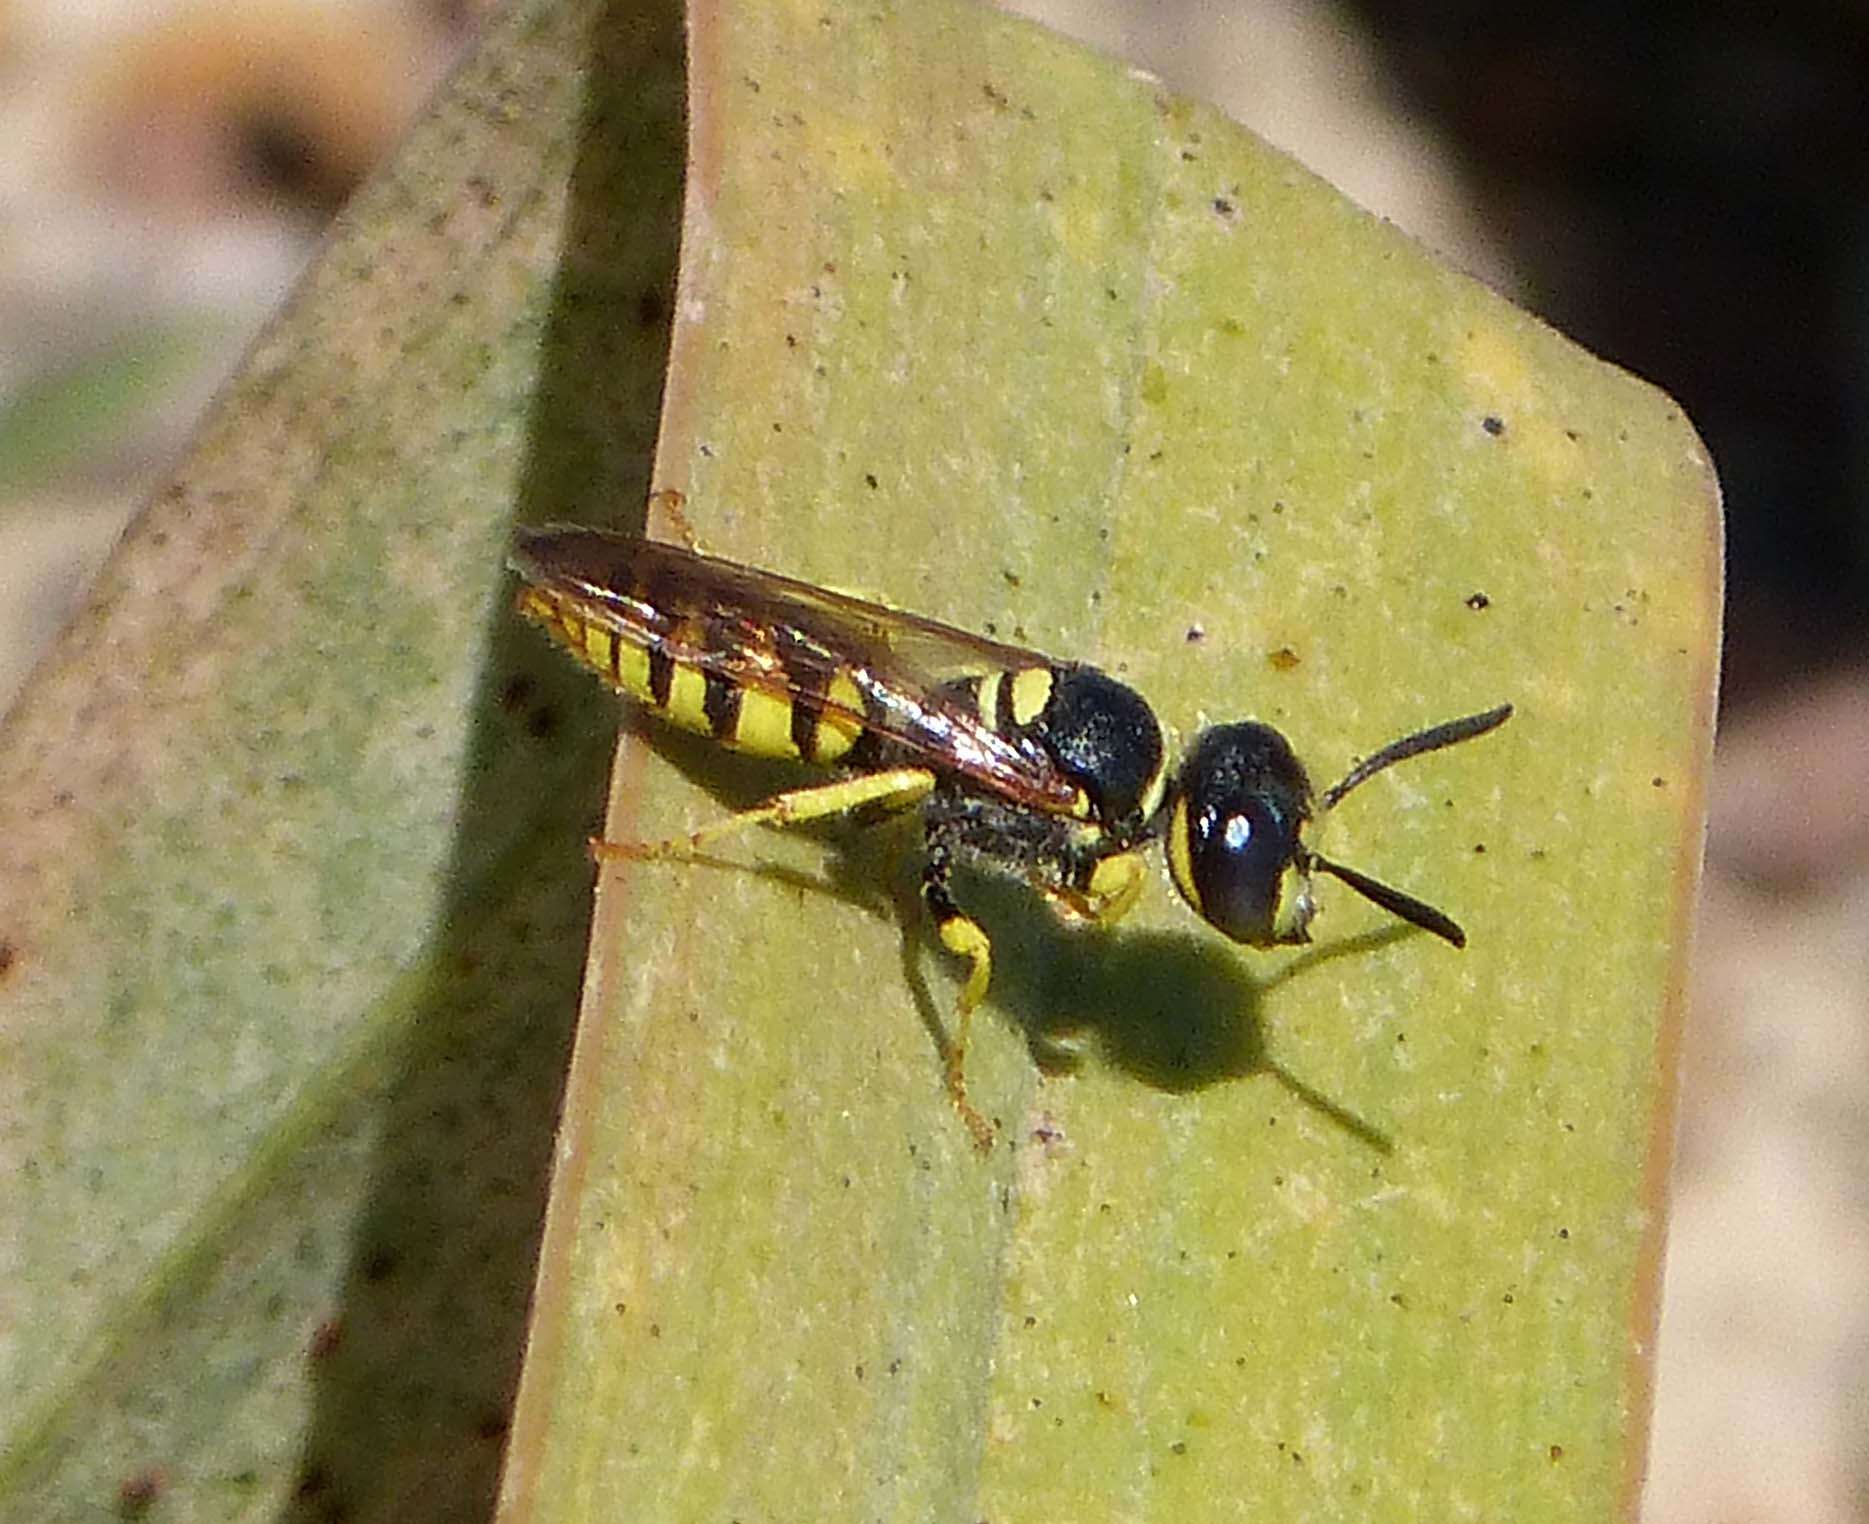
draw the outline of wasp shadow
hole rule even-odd
[[[1361,1143],[1385,1154],[1393,1152],[1393,1139],[1343,1101],[1333,1098],[1293,1073],[1268,1049],[1263,1013],[1265,995],[1337,959],[1364,955],[1414,931],[1393,926],[1311,948],[1265,978],[1252,972],[1251,954],[1190,923],[1185,931],[1135,931],[1065,923],[1025,885],[985,873],[969,873],[962,886],[968,911],[986,926],[994,946],[993,1000],[1020,1025],[1035,1063],[1048,1074],[1067,1074],[1080,1066],[1087,1042],[1104,1062],[1160,1092],[1186,1093],[1262,1075]],[[926,1022],[942,1022],[920,971],[934,937],[907,931],[903,957]]]
[[[1267,1049],[1261,1005],[1267,993],[1338,959],[1365,955],[1417,931],[1401,923],[1310,948],[1264,978],[1252,972],[1252,955],[1191,922],[1184,931],[1134,931],[1066,923],[1024,882],[963,866],[957,875],[956,898],[987,929],[994,951],[989,1009],[1009,1017],[1020,1029],[1036,1066],[1050,1075],[1068,1074],[1081,1065],[1087,1045],[1106,1063],[1161,1092],[1190,1093],[1221,1083],[1263,1075],[1364,1144],[1387,1154],[1393,1141],[1348,1105],[1323,1093],[1283,1066]],[[749,830],[741,850],[713,850],[683,860],[710,871],[747,872],[830,898],[899,927],[902,971],[937,1056],[951,1040],[951,1015],[933,994],[926,970],[946,960],[919,896],[920,812],[913,809],[812,822],[788,832],[818,838],[828,849],[822,872],[806,873],[760,859],[761,830]],[[796,765],[734,755],[704,739],[642,721],[642,734],[659,755],[729,813],[749,808],[786,789],[809,785]]]

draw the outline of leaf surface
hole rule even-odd
[[[1706,458],[1674,406],[1458,276],[1208,110],[998,13],[929,0],[911,6],[698,8],[689,37],[689,150],[679,291],[672,277],[683,94],[673,12],[520,4],[370,190],[0,734],[1,1495],[10,1519],[166,1508],[176,1517],[480,1517],[504,1448],[509,1518],[1592,1518],[1629,1505],[1638,1471],[1672,1064],[1717,646],[1718,516]],[[956,977],[915,913],[913,828],[747,837],[709,863],[606,873],[561,1128],[553,1136],[583,952],[591,829],[617,708],[511,619],[501,552],[513,518],[633,522],[674,313],[655,485],[680,487],[707,548],[1116,671],[1178,732],[1249,714],[1283,727],[1323,785],[1396,734],[1506,699],[1520,712],[1498,735],[1383,773],[1324,824],[1322,850],[1444,906],[1471,937],[1457,954],[1327,882],[1314,948],[1268,957],[1226,945],[1161,889],[1110,935],[1063,930],[1017,886],[968,882],[998,960],[969,1075],[1004,1142],[982,1163],[943,1098],[938,1046]],[[626,746],[612,784],[612,836],[678,831],[798,777],[661,736]],[[546,1173],[556,1168],[532,1323],[524,1324]]]
[[[1314,948],[1270,957],[1223,945],[1164,891],[1117,933],[1071,935],[1016,891],[971,887],[997,948],[995,996],[969,1070],[1005,1141],[982,1166],[942,1098],[938,1047],[956,976],[913,915],[911,833],[753,839],[706,865],[633,865],[605,877],[528,1373],[507,1479],[507,1518],[629,1518],[1593,1518],[1631,1507],[1639,1470],[1680,976],[1695,879],[1717,634],[1718,516],[1709,463],[1675,406],[1454,273],[1216,114],[1014,20],[957,4],[748,12],[703,6],[692,33],[692,161],[681,300],[658,466],[709,549],[1108,667],[1139,687],[1178,732],[1249,714],[1284,728],[1324,785],[1397,734],[1509,700],[1520,712],[1499,734],[1382,774],[1325,823],[1324,851],[1448,907],[1472,937],[1459,954],[1327,884]],[[674,740],[625,759],[608,829],[619,840],[669,835],[788,780]]]

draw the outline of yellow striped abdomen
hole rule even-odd
[[[709,644],[706,628],[691,620],[677,620],[666,638],[645,646],[590,618],[576,600],[533,586],[521,591],[519,612],[541,625],[579,660],[662,721],[749,755],[829,765],[844,758],[863,735],[863,692],[851,672],[842,668],[831,677],[824,698],[833,708],[787,680],[782,662],[771,651],[724,653],[744,657],[744,665],[770,675],[770,681],[756,684],[709,671],[672,653],[705,651]]]

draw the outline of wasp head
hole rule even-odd
[[[1209,728],[1202,733],[1180,767],[1168,821],[1167,854],[1173,880],[1193,910],[1232,940],[1257,946],[1306,942],[1314,909],[1310,858],[1302,841],[1302,831],[1314,811],[1309,777],[1284,737],[1272,727],[1251,721]]]
[[[1190,906],[1217,929],[1237,941],[1258,946],[1304,943],[1316,908],[1312,892],[1313,874],[1327,873],[1387,911],[1461,948],[1466,934],[1448,915],[1416,898],[1309,849],[1302,838],[1305,826],[1317,812],[1308,776],[1282,734],[1258,721],[1211,727],[1197,738],[1176,779],[1169,815],[1166,848],[1172,876]],[[1513,711],[1508,704],[1405,736],[1369,757],[1323,795],[1321,810],[1328,811],[1364,781],[1395,763],[1483,735],[1504,723]]]

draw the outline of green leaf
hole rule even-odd
[[[681,55],[679,14],[595,24],[591,10],[517,6],[335,232],[326,255],[228,393],[173,485],[150,506],[0,735],[0,1113],[6,1117],[0,1187],[0,1513],[9,1519],[488,1516],[520,1354],[589,908],[582,840],[597,821],[615,716],[512,619],[502,557],[515,511],[601,513],[642,499],[663,361],[679,211]]]
[[[503,1493],[511,1518],[1587,1518],[1628,1506],[1638,1474],[1673,1032],[1694,876],[1717,631],[1718,524],[1705,457],[1673,405],[1460,278],[1216,115],[1000,14],[951,4],[755,8],[694,18],[681,290],[670,281],[681,116],[678,18],[540,1],[512,9],[335,242],[0,735],[4,1293],[0,1306],[0,1500],[7,1515],[478,1517],[488,1510],[522,1339],[530,1345]],[[968,885],[999,960],[969,1073],[1004,1142],[981,1162],[943,1097],[938,1044],[956,977],[914,912],[912,829],[747,838],[716,864],[607,871],[561,1130],[551,1144],[581,956],[589,830],[616,707],[511,618],[499,561],[511,518],[632,519],[643,496],[668,310],[678,318],[656,464],[711,549],[1111,668],[1180,732],[1249,713],[1281,725],[1324,783],[1396,734],[1506,699],[1520,710],[1503,732],[1381,775],[1329,820],[1323,850],[1444,906],[1472,939],[1455,953],[1327,882],[1314,949],[1269,957],[1226,945],[1162,890],[1113,934],[1065,931],[1014,886]],[[654,837],[798,779],[661,737],[623,752],[608,833]],[[533,1323],[523,1325],[546,1170],[556,1168]]]
[[[639,865],[606,874],[504,1517],[929,1519],[1602,1517],[1630,1503],[1639,1470],[1674,1019],[1694,879],[1717,632],[1718,523],[1706,457],[1676,409],[1426,255],[1215,114],[1014,20],[954,4],[703,15],[693,38],[691,209],[659,466],[709,548],[1109,667],[1137,685],[1180,732],[1249,713],[1281,725],[1326,782],[1397,734],[1508,700],[1520,711],[1505,731],[1374,779],[1330,821],[1326,850],[1448,907],[1472,935],[1459,954],[1328,884],[1314,949],[1269,957],[1223,945],[1164,892],[1115,935],[1071,935],[1017,894],[974,893],[999,947],[996,996],[970,1065],[975,1098],[1003,1122],[1004,1146],[983,1166],[942,1098],[938,1038],[957,975],[916,922],[896,838],[753,839],[727,865]],[[675,742],[627,755],[613,798],[612,836],[657,838],[754,796],[775,779]],[[1042,1079],[1033,1060],[1076,1038],[1076,1072]]]
[[[200,319],[128,333],[96,353],[58,370],[35,376],[9,396],[0,397],[0,493],[11,498],[40,485],[80,459],[95,460],[120,443],[157,406],[172,396],[176,383],[210,365],[224,335],[222,324]]]

